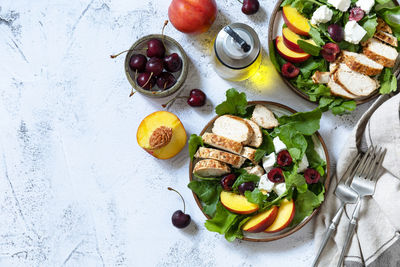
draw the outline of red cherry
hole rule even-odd
[[[267,175],[269,180],[274,183],[281,183],[285,181],[285,180],[282,169],[280,168],[274,168]]]
[[[320,176],[319,172],[314,169],[310,168],[309,168],[305,170],[304,175],[305,179],[307,183],[307,184],[311,184],[316,183],[319,181],[321,176]]]
[[[146,52],[146,53],[148,57],[152,57],[163,58],[165,54],[165,49],[164,45],[161,40],[157,39],[150,39],[147,44],[148,48]]]
[[[199,89],[194,89],[190,91],[190,94],[188,99],[187,102],[190,106],[195,107],[202,106],[205,104],[206,100],[206,95]]]
[[[232,186],[234,183],[236,179],[236,175],[232,173],[233,174],[230,174],[226,175],[222,178],[221,183],[222,186],[225,191],[230,191],[232,190]]]
[[[355,7],[350,10],[349,20],[353,20],[358,22],[359,21],[363,18],[365,13],[364,12],[360,7]]]
[[[300,71],[301,70],[292,64],[293,63],[287,62],[282,67],[281,71],[283,76],[289,78],[293,78],[297,76],[299,73]]]
[[[244,14],[249,15],[255,14],[259,9],[259,1],[257,0],[243,0],[243,4],[242,9],[241,9]]]
[[[291,165],[293,161],[291,156],[289,152],[286,150],[282,150],[284,151],[280,151],[277,156],[277,163],[278,165],[283,167]]]
[[[137,77],[137,84],[144,89],[149,90],[151,90],[154,86],[156,82],[156,81],[153,75],[149,73],[139,73]]]
[[[338,44],[332,43],[327,43],[322,47],[321,54],[324,58],[326,60],[329,62],[333,62],[336,60],[337,56],[340,52],[340,48],[339,48]]]

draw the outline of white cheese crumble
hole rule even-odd
[[[271,192],[273,190],[275,183],[271,182],[268,178],[267,174],[265,174],[261,176],[258,187],[260,190],[264,190],[268,192]]]
[[[347,11],[350,6],[351,2],[351,0],[328,0],[328,3],[332,5],[337,9],[343,12]]]
[[[276,193],[279,196],[283,194],[286,190],[286,185],[284,182],[282,183],[275,184],[274,188],[273,189]]]
[[[347,42],[355,44],[357,44],[362,40],[366,33],[367,33],[365,29],[359,25],[356,21],[348,21],[345,26],[344,31],[344,38]]]
[[[366,14],[368,14],[374,5],[375,4],[375,0],[359,0],[356,2],[356,6],[361,8]]]
[[[320,6],[319,8],[315,10],[311,19],[311,24],[316,25],[317,25],[320,23],[325,23],[331,20],[333,15],[333,11],[329,9],[326,5],[322,5],[324,6]]]
[[[276,162],[276,155],[273,151],[272,153],[268,155],[263,157],[262,159],[263,165],[263,167],[267,174],[272,168],[273,170],[274,165]]]
[[[283,150],[286,150],[287,149],[286,145],[282,142],[278,136],[277,136],[273,139],[273,143],[275,148],[275,152],[278,153]]]
[[[302,159],[299,164],[297,171],[297,173],[304,172],[307,168],[309,165],[309,163],[306,155],[304,154]]]

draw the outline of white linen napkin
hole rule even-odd
[[[315,230],[315,243],[317,252],[324,234],[340,204],[340,202],[334,194],[337,183],[352,161],[364,142],[368,145],[378,145],[388,149],[383,164],[383,173],[377,181],[375,193],[372,197],[364,198],[356,231],[344,260],[344,266],[400,266],[400,121],[399,117],[400,103],[400,93],[388,100],[389,96],[380,96],[377,100],[362,117],[351,133],[345,147],[341,153],[337,164],[336,173],[333,177],[324,202],[316,219]],[[345,240],[348,224],[355,205],[347,205],[336,232],[328,243],[319,261],[318,266],[337,266],[339,256]]]

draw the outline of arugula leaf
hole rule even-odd
[[[324,111],[328,110],[329,106],[334,100],[336,98],[329,96],[324,96],[319,99],[319,108],[323,111]]]
[[[306,112],[299,112],[291,115],[279,117],[278,120],[281,125],[288,125],[292,127],[299,132],[305,135],[311,135],[317,131],[320,127],[320,121],[322,114],[321,109],[317,108],[312,111]]]
[[[269,154],[275,151],[273,140],[267,130],[262,129],[263,139],[262,143],[256,151],[254,161],[258,162],[265,154]]]
[[[228,230],[225,234],[225,237],[227,241],[231,242],[235,240],[237,238],[241,239],[243,238],[243,234],[242,227],[247,221],[251,219],[251,217],[238,216],[234,223],[230,226]]]
[[[307,145],[306,154],[309,164],[310,167],[317,170],[320,174],[321,176],[324,175],[325,171],[326,162],[323,160],[315,149],[315,147],[314,142],[311,136],[306,136]]]
[[[260,179],[260,177],[256,175],[252,174],[250,174],[244,169],[240,169],[239,172],[241,173],[237,178],[232,186],[232,189],[235,190],[237,189],[239,185],[245,182],[255,182],[255,183],[259,181]]]
[[[285,63],[281,64],[278,62],[279,55],[277,55],[275,48],[275,40],[273,40],[269,45],[269,53],[270,59],[272,63],[278,72],[281,72],[281,65],[282,65]]]
[[[380,83],[381,85],[380,90],[380,94],[388,94],[391,92],[395,92],[397,89],[397,82],[396,78],[393,74],[390,68],[385,68],[383,72],[381,74],[379,78]]]
[[[193,180],[188,184],[188,188],[190,188],[198,197],[203,203],[202,202],[203,210],[207,215],[212,216],[213,216],[216,210],[217,203],[219,202],[219,196],[222,190],[222,186],[221,186],[219,181],[199,181]]]
[[[242,116],[246,114],[246,110],[247,104],[246,94],[244,92],[240,93],[239,93],[236,89],[232,88],[226,91],[226,101],[225,101],[220,104],[216,106],[215,110],[216,114],[222,116],[220,115],[228,114]]]
[[[327,69],[327,65],[325,60],[323,59],[319,59],[310,58],[299,66],[303,77],[302,78],[309,80],[309,78],[314,70],[326,71]]]
[[[303,193],[307,191],[307,184],[303,175],[298,173],[297,172],[297,167],[295,167],[291,172],[287,171],[284,172],[286,188],[290,188],[293,186],[296,188],[299,193]]]
[[[331,109],[333,114],[336,115],[340,115],[348,113],[356,108],[356,102],[353,100],[347,101],[343,101],[342,99],[343,102],[335,106],[330,106],[330,110]]]
[[[263,194],[258,188],[256,188],[252,191],[245,191],[245,194],[244,194],[247,200],[252,203],[257,204],[260,206],[262,205],[264,201],[268,198],[268,196]]]
[[[197,175],[199,174],[193,173],[193,176],[200,180],[211,181],[219,181],[223,178],[219,177],[204,177]]]
[[[314,56],[318,56],[320,51],[322,48],[318,46],[314,46],[314,45],[308,42],[301,39],[300,38],[297,42],[297,43],[301,49],[305,51],[305,52],[310,54]]]
[[[204,144],[201,136],[195,135],[197,134],[192,134],[189,139],[188,143],[189,155],[192,161],[194,156],[199,146],[204,146]]]
[[[281,7],[283,7],[287,5],[291,5],[294,1],[295,0],[285,0],[281,3]]]
[[[325,43],[321,37],[319,30],[313,26],[309,23],[310,27],[309,34],[316,44],[320,46],[324,45]]]
[[[286,145],[290,154],[294,160],[298,160],[301,159],[305,152],[306,151],[307,143],[303,135],[304,134],[299,133],[294,127],[289,124],[284,124],[275,129],[274,131],[282,142]]]
[[[364,21],[365,22],[360,23],[360,27],[361,25],[367,32],[361,41],[365,41],[369,39],[374,36],[376,29],[377,24],[378,26],[376,15],[374,15],[372,16]]]
[[[225,234],[230,228],[230,227],[236,223],[238,215],[231,212],[224,208],[222,204],[219,201],[216,206],[216,210],[215,214],[212,219],[210,219],[205,222],[205,226],[208,230],[213,232],[217,232],[221,234]]]
[[[309,190],[304,191],[306,192],[300,193],[300,191],[297,195],[297,199],[295,201],[295,205],[296,209],[293,221],[292,221],[291,225],[296,225],[302,221],[305,217],[310,215],[316,207],[317,207],[322,203],[323,199],[323,193],[317,195],[311,191]]]
[[[356,44],[353,44],[346,41],[343,41],[339,43],[339,46],[341,50],[345,50],[353,52],[358,52],[360,49],[360,45]]]

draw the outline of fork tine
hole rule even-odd
[[[362,173],[366,167],[366,162],[375,149],[374,147],[370,147],[367,151],[363,156],[359,165],[358,165],[356,173]]]
[[[387,151],[386,147],[380,154],[380,155],[377,156],[377,160],[375,165],[376,165],[372,175],[368,178],[373,181],[374,180],[378,178],[378,172],[382,166],[383,161]]]
[[[359,162],[361,157],[361,154],[358,154],[354,160],[348,168],[343,175],[342,179],[345,179],[345,184],[349,186],[351,182],[352,178],[355,175],[357,168]]]
[[[362,170],[362,175],[366,176],[364,177],[366,178],[368,177],[370,173],[372,173],[374,166],[376,163],[377,158],[375,152],[376,147],[375,149],[374,147],[373,152],[368,158],[365,163],[365,167],[363,171]],[[379,151],[378,153],[380,153]]]

